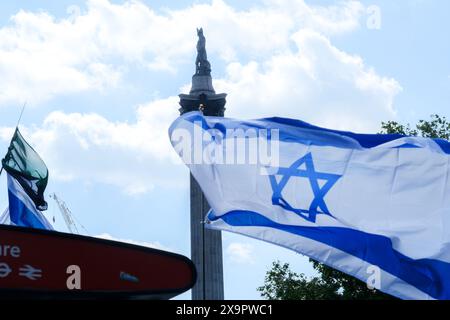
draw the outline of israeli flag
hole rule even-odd
[[[0,220],[2,220],[2,224],[7,224],[40,229],[53,230],[53,228],[42,213],[36,207],[34,203],[24,190],[17,180],[12,177],[7,173],[8,196],[9,202],[9,207],[2,216]]]
[[[444,140],[396,135],[358,134],[320,128],[298,120],[275,118],[247,121],[202,116],[199,112],[190,112],[177,119],[168,130],[172,144],[202,188],[212,209],[207,217],[207,227],[237,233],[286,247],[355,277],[384,292],[403,299],[450,299],[450,143]]]

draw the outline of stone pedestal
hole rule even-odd
[[[192,87],[190,91],[190,95],[195,96],[200,96],[198,95],[203,94],[210,95],[215,94],[215,91],[212,84],[212,77],[209,75],[193,75],[192,80]]]
[[[216,116],[223,117],[224,115],[226,100],[226,93],[216,94],[212,84],[212,79],[210,75],[194,75],[192,78],[192,87],[189,94],[179,94],[181,107],[179,110],[181,114],[188,112],[201,110],[205,116]]]

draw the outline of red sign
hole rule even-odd
[[[0,294],[4,296],[15,296],[61,298],[68,297],[91,298],[108,297],[139,298],[148,298],[161,299],[170,298],[191,288],[195,284],[196,274],[193,263],[187,257],[164,251],[118,242],[77,235],[10,226],[0,226]]]

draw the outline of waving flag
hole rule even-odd
[[[7,153],[2,161],[2,165],[8,176],[9,224],[34,228],[45,229],[53,229],[51,225],[43,215],[41,211],[47,209],[47,204],[44,198],[44,193],[48,180],[48,170],[45,164],[35,151],[25,140],[22,136],[18,128],[16,128]]]
[[[450,143],[445,140],[396,135],[358,134],[320,128],[298,120],[275,118],[247,121],[210,117],[204,117],[201,113],[191,112],[180,117],[172,125],[169,131],[172,144],[199,183],[212,208],[207,217],[207,227],[238,233],[279,245],[296,251],[368,283],[384,292],[405,299],[450,299]],[[255,145],[257,158],[253,157]]]
[[[13,225],[13,223],[11,223],[9,212],[9,208],[6,208],[5,210],[0,217],[0,224],[9,225]]]

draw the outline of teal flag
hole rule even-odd
[[[49,173],[47,167],[44,162],[38,154],[26,141],[21,134],[17,127],[13,136],[7,153],[2,161],[2,166],[12,177],[16,179],[33,202],[37,210],[43,211],[47,209],[47,203],[44,198],[44,192],[48,182],[48,177]]]

